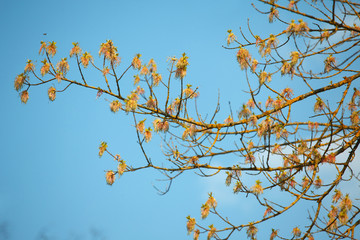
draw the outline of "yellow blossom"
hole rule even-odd
[[[114,172],[110,170],[111,171],[107,171],[106,174],[106,180],[107,184],[112,185],[115,181],[115,174]]]
[[[54,87],[50,87],[48,90],[48,94],[49,100],[54,101],[56,97],[56,89]]]
[[[74,54],[75,55],[78,56],[81,52],[81,50],[77,42],[75,43],[76,42],[71,43],[73,44],[73,48],[70,50],[70,54],[69,54],[71,58]]]

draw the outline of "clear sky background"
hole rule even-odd
[[[110,157],[98,158],[98,148],[100,141],[107,141],[111,150],[120,154],[128,162],[144,161],[137,144],[131,118],[122,113],[114,114],[109,111],[108,103],[104,98],[96,99],[96,92],[74,87],[62,94],[58,94],[55,102],[49,102],[47,95],[47,87],[31,88],[30,97],[26,105],[20,103],[19,94],[14,90],[13,82],[17,74],[22,72],[27,59],[37,60],[38,65],[43,58],[38,56],[40,41],[57,41],[58,57],[67,57],[73,42],[78,42],[83,50],[92,53],[96,61],[100,44],[108,39],[113,40],[122,58],[122,68],[127,67],[136,53],[141,53],[145,62],[154,57],[163,76],[167,76],[167,57],[188,53],[190,65],[186,81],[199,88],[201,96],[197,101],[203,114],[214,110],[220,88],[223,120],[229,113],[227,102],[231,101],[236,108],[249,98],[243,98],[246,87],[244,77],[236,61],[236,50],[226,50],[221,46],[226,44],[226,30],[233,29],[237,35],[239,26],[246,27],[247,18],[251,19],[253,30],[266,35],[272,31],[265,16],[259,15],[250,5],[251,1],[230,0],[226,1],[141,1],[96,1],[92,0],[82,1],[34,1],[16,0],[0,2],[1,51],[0,62],[1,157],[0,164],[0,239],[68,239],[72,240],[91,239],[186,239],[186,216],[190,215],[200,219],[200,206],[207,200],[207,193],[212,191],[219,202],[219,208],[232,219],[242,221],[251,221],[253,216],[263,214],[263,210],[255,212],[256,204],[232,193],[231,188],[225,188],[223,176],[207,179],[201,178],[192,173],[186,173],[175,181],[170,192],[164,196],[159,196],[153,186],[161,187],[161,174],[148,170],[123,176],[110,187],[105,182],[104,171],[116,167]],[[161,149],[155,143],[150,150],[154,158],[161,156]],[[88,79],[96,80],[97,76],[87,75]],[[132,73],[127,76],[128,82],[132,81]]]

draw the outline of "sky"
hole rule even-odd
[[[174,182],[169,193],[160,196],[154,187],[164,187],[161,173],[148,170],[124,175],[111,186],[106,184],[103,171],[116,168],[110,157],[98,158],[98,147],[101,141],[108,142],[109,148],[118,153],[128,162],[144,161],[140,151],[130,117],[123,113],[114,114],[109,111],[109,98],[96,98],[96,92],[74,87],[59,95],[53,103],[47,98],[47,87],[31,88],[28,104],[21,104],[18,93],[14,89],[14,78],[22,72],[27,59],[42,60],[38,55],[40,41],[57,41],[58,56],[67,57],[73,42],[79,42],[82,49],[91,53],[96,59],[100,44],[111,38],[117,47],[122,60],[120,68],[128,65],[135,54],[140,53],[146,61],[153,57],[163,75],[167,75],[168,57],[179,56],[185,51],[190,61],[187,81],[200,89],[199,108],[204,114],[215,110],[219,90],[224,118],[229,114],[228,100],[238,106],[245,101],[242,90],[246,89],[244,78],[236,61],[236,51],[224,49],[228,28],[238,32],[239,27],[245,28],[249,17],[253,29],[264,34],[273,30],[271,26],[264,28],[267,18],[257,14],[250,5],[251,1],[158,1],[123,1],[119,0],[97,1],[92,0],[36,1],[15,0],[0,2],[0,24],[3,34],[0,40],[1,55],[0,60],[0,87],[1,131],[0,147],[2,154],[0,165],[0,237],[11,240],[22,239],[49,239],[66,240],[99,239],[103,240],[124,239],[192,239],[186,236],[186,216],[200,217],[200,207],[206,200],[209,192],[214,192],[221,209],[235,219],[250,221],[252,216],[261,213],[254,211],[256,205],[233,193],[231,189],[224,188],[224,176],[219,176],[211,179],[201,178],[192,173],[186,173]],[[151,152],[154,158],[161,157],[160,146],[152,145]],[[90,74],[86,76],[95,82],[97,77]],[[132,81],[132,74],[124,80]]]

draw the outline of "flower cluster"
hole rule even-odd
[[[21,90],[23,86],[25,81],[26,81],[27,77],[23,72],[22,74],[20,74],[15,78],[14,85],[15,90],[17,91]]]
[[[35,70],[35,66],[32,62],[31,60],[28,60],[24,70],[25,73],[27,73]]]
[[[73,57],[74,55],[77,56],[80,54],[81,54],[81,48],[80,48],[78,43],[76,42],[71,43],[73,44],[73,47],[70,51],[70,57]]]
[[[233,42],[236,40],[236,36],[235,35],[232,31],[233,30],[229,30],[227,31],[228,33],[227,40],[227,44],[228,46]]]
[[[261,181],[259,180],[257,180],[254,186],[251,187],[251,191],[256,195],[262,194],[263,192],[263,187],[261,185]]]
[[[56,90],[52,85],[48,90],[48,96],[50,101],[54,101],[56,97]]]
[[[112,185],[115,181],[115,179],[116,177],[114,172],[110,170],[111,171],[107,171],[105,177],[106,177],[106,181],[108,185]]]
[[[188,236],[194,229],[196,224],[196,222],[195,218],[191,218],[190,216],[187,216],[188,221],[187,222],[186,227],[188,232]]]
[[[120,58],[116,48],[111,40],[107,40],[106,43],[103,43],[100,45],[99,56],[103,55],[105,59],[109,60],[112,63],[110,64],[118,65],[120,62]]]
[[[29,95],[27,90],[23,91],[20,93],[20,98],[22,103],[26,104],[29,98]]]
[[[258,231],[257,227],[252,223],[250,223],[248,227],[246,232],[248,237],[252,239],[255,239],[255,237]]]
[[[50,65],[45,58],[42,62],[43,64],[43,65],[40,70],[41,75],[43,76],[49,72],[50,70]]]
[[[133,91],[127,98],[125,101],[126,104],[125,109],[126,112],[135,111],[137,108],[137,102],[139,99],[138,93],[135,91]]]
[[[121,103],[117,100],[115,100],[111,102],[110,105],[110,110],[114,113],[116,113],[121,107]]]
[[[67,58],[62,58],[60,62],[56,65],[58,71],[63,72],[61,73],[66,74],[69,70],[69,65],[67,61]]]
[[[274,19],[274,17],[278,18],[279,16],[279,12],[276,8],[272,7],[271,6],[269,17],[269,22],[272,23]]]
[[[187,71],[187,66],[189,65],[188,61],[188,57],[184,52],[181,58],[180,58],[176,64],[176,68],[175,77],[183,79],[186,75]]]
[[[236,56],[237,58],[237,60],[240,65],[242,70],[243,70],[249,67],[251,62],[251,56],[247,49],[241,47],[238,52]]]
[[[184,95],[185,93],[186,98],[191,98],[189,99],[196,98],[199,96],[199,93],[194,91],[195,90],[191,89],[192,85],[188,84],[186,85],[186,89],[183,90]]]
[[[325,60],[324,62],[325,66],[324,71],[327,72],[328,72],[334,68],[335,68],[335,62],[336,64],[335,57],[331,55],[329,55]]]
[[[167,132],[169,129],[169,125],[168,121],[164,120],[163,121],[160,119],[155,119],[153,122],[154,131],[157,132],[161,131],[163,132]]]
[[[141,68],[141,59],[140,61],[141,54],[136,54],[132,61],[132,67],[135,69],[140,70]]]
[[[87,52],[85,52],[82,56],[80,60],[82,64],[85,68],[87,68],[90,62],[93,61],[93,57]]]
[[[301,19],[299,19],[297,24],[296,25],[294,20],[291,20],[291,22],[286,30],[286,31],[289,35],[293,33],[293,34],[298,35],[303,35],[309,31],[309,27],[308,27],[306,22],[305,22]]]
[[[101,142],[100,146],[99,147],[99,157],[102,157],[104,152],[107,150],[107,146],[108,146],[106,142]]]
[[[117,168],[119,176],[120,177],[125,171],[127,166],[125,161],[124,160],[120,160]]]

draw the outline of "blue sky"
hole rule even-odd
[[[236,108],[248,99],[242,91],[246,89],[244,77],[235,59],[236,51],[226,50],[221,46],[226,44],[226,31],[231,28],[236,32],[241,25],[245,29],[247,18],[251,18],[250,22],[256,31],[267,35],[273,28],[265,26],[267,18],[256,13],[248,1],[155,1],[64,1],[2,1],[0,7],[0,24],[3,34],[1,39],[0,106],[2,113],[0,128],[2,138],[0,142],[2,155],[0,163],[0,226],[6,226],[9,239],[83,239],[175,239],[186,239],[185,217],[189,214],[199,219],[201,205],[206,201],[208,192],[214,192],[221,210],[234,220],[251,221],[252,217],[264,213],[251,210],[257,206],[225,188],[223,176],[209,179],[200,178],[192,173],[186,173],[175,181],[170,192],[164,196],[159,196],[153,186],[161,187],[161,173],[147,170],[125,175],[111,187],[105,184],[104,170],[114,169],[115,165],[109,157],[98,158],[98,148],[100,141],[107,141],[110,149],[120,154],[128,162],[144,161],[136,141],[136,136],[130,117],[122,113],[112,114],[104,97],[96,100],[96,93],[75,87],[62,94],[58,94],[55,102],[49,102],[46,87],[31,88],[28,104],[21,104],[18,94],[13,88],[13,82],[16,75],[22,72],[27,59],[42,60],[38,55],[41,40],[57,42],[58,56],[67,57],[73,42],[79,42],[82,49],[91,53],[96,59],[100,44],[108,39],[113,40],[122,58],[122,68],[129,64],[136,53],[141,53],[145,62],[154,57],[162,74],[166,76],[167,61],[168,56],[179,56],[185,51],[189,57],[190,65],[187,78],[188,83],[198,86],[201,94],[197,104],[204,115],[214,110],[220,88],[223,120],[229,114],[227,102],[231,101]],[[159,145],[153,144],[150,150],[154,159],[162,157]],[[124,81],[132,82],[132,73]],[[96,76],[88,75],[89,79],[96,81]],[[155,135],[154,141],[160,141]]]

